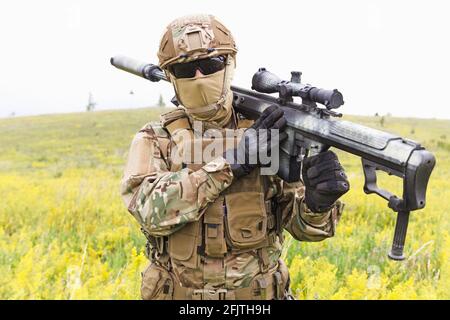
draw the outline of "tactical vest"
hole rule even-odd
[[[201,262],[202,257],[223,258],[228,252],[237,254],[249,251],[255,251],[259,259],[260,273],[267,273],[269,266],[268,254],[266,249],[278,240],[282,242],[282,232],[281,219],[275,203],[265,197],[268,185],[267,176],[260,175],[260,171],[255,169],[248,175],[234,181],[214,202],[209,205],[199,221],[188,223],[179,230],[163,239],[157,239],[147,236],[156,254],[153,258],[163,262],[171,261],[179,265],[183,265],[188,268],[197,268]],[[162,156],[168,159],[174,151],[174,142],[171,137],[175,131],[185,129],[192,130],[188,118],[180,118],[161,128],[169,134],[164,138],[164,132],[155,129],[150,134],[157,138]],[[185,166],[195,171],[202,167],[204,164],[188,164]],[[215,140],[202,137],[203,148]],[[244,128],[249,126],[248,122],[240,122],[239,127]],[[177,171],[182,168],[171,167],[170,171]]]

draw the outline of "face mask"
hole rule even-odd
[[[225,69],[209,75],[205,75],[194,78],[182,78],[178,79],[170,75],[173,84],[179,101],[185,108],[187,113],[195,120],[210,122],[220,127],[222,127],[228,123],[232,115],[232,101],[233,95],[230,87],[234,72],[235,63],[233,57],[229,56]]]
[[[217,103],[221,97],[224,81],[224,75],[225,69],[209,75],[203,75],[200,77],[174,79],[174,83],[180,102],[187,110],[192,109],[205,107]]]

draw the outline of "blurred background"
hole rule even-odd
[[[83,111],[88,103],[90,92],[97,109],[128,108],[151,106],[158,103],[160,93],[167,103],[172,96],[172,89],[168,84],[153,86],[140,79],[118,72],[109,65],[109,56],[123,54],[157,64],[156,52],[164,29],[175,17],[191,13],[204,12],[215,14],[232,31],[238,44],[237,68],[234,84],[249,88],[252,75],[261,66],[288,80],[291,70],[302,70],[304,81],[326,88],[338,88],[345,96],[344,113],[370,115],[375,113],[428,118],[450,118],[450,107],[446,96],[450,66],[450,44],[447,40],[450,23],[448,18],[449,6],[448,1],[360,1],[354,0],[332,1],[259,1],[258,3],[229,0],[225,3],[212,1],[125,1],[45,0],[37,2],[28,0],[5,0],[0,3],[0,31],[2,46],[0,65],[0,116]]]

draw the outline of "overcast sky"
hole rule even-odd
[[[109,63],[109,57],[122,54],[157,64],[156,52],[165,26],[176,17],[192,13],[213,13],[234,33],[239,50],[234,85],[250,88],[252,74],[262,66],[288,80],[291,70],[303,71],[303,82],[330,89],[337,88],[343,93],[345,102],[341,112],[352,114],[390,113],[399,116],[450,118],[449,86],[450,64],[450,6],[448,1],[242,1],[207,1],[203,0],[165,1],[99,1],[1,0],[0,8],[0,116],[84,111],[91,91],[98,109],[141,107],[155,105],[161,93],[168,102],[174,93],[168,83],[155,84],[115,69]]]

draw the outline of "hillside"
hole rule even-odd
[[[125,209],[119,195],[119,182],[130,142],[135,132],[148,121],[156,121],[162,109],[146,109],[109,111],[0,119],[0,242],[0,299],[139,299],[140,273],[147,263],[143,253],[145,243],[137,224]],[[381,127],[380,117],[345,116],[345,119],[398,134],[420,142],[436,155],[437,163],[430,181],[426,209],[411,214],[405,252],[409,258],[403,262],[389,261],[386,254],[391,246],[395,220],[395,216],[381,199],[373,195],[368,196],[362,191],[363,179],[360,160],[356,157],[339,152],[340,159],[348,173],[352,190],[344,196],[346,208],[334,238],[318,243],[298,243],[288,238],[285,255],[290,266],[293,290],[298,298],[315,299],[450,299],[450,223],[447,215],[450,209],[450,120],[407,119],[386,117]],[[398,190],[401,186],[397,178],[383,176],[382,185]]]

